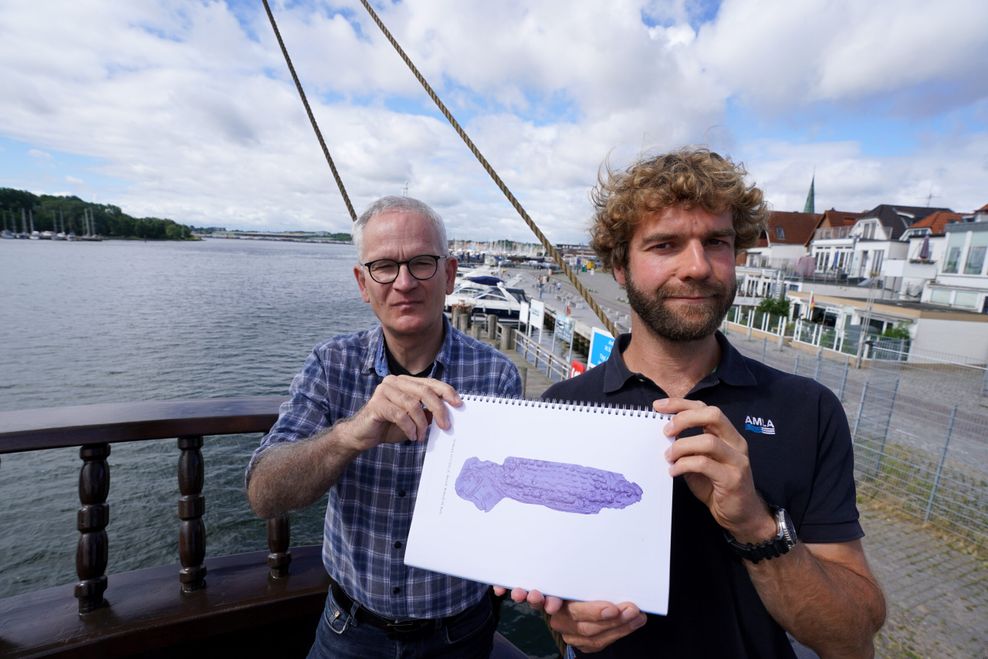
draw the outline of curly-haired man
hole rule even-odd
[[[625,171],[605,173],[594,193],[593,248],[627,292],[632,312],[632,332],[619,337],[608,361],[578,377],[552,386],[544,396],[564,400],[650,407],[675,416],[662,431],[674,441],[665,455],[674,481],[669,607],[667,616],[645,615],[632,603],[568,602],[515,588],[511,595],[551,614],[551,625],[577,654],[599,651],[607,657],[793,657],[801,643],[825,657],[873,655],[873,637],[885,618],[884,597],[865,559],[856,505],[850,433],[838,398],[815,381],[778,371],[740,354],[717,329],[734,300],[736,252],[754,244],[763,228],[766,211],[761,190],[745,183],[745,169],[706,149],[684,149],[636,163]]]

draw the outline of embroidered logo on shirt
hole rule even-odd
[[[775,435],[776,431],[773,421],[770,419],[763,419],[759,417],[746,416],[744,426],[745,430],[756,433],[766,435]]]

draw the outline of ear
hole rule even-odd
[[[626,283],[626,279],[627,273],[625,267],[614,264],[612,267],[612,272],[613,276],[616,281],[621,287],[625,287]]]
[[[354,266],[353,271],[362,298],[365,303],[370,303],[370,298],[367,290],[366,273],[362,266]]]
[[[458,266],[458,260],[453,257],[448,257],[445,264],[446,284],[446,294],[448,295],[452,293],[455,286],[455,277]]]

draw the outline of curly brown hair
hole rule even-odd
[[[743,166],[705,148],[683,148],[676,151],[639,161],[622,172],[602,171],[591,197],[595,210],[591,232],[591,245],[607,269],[627,265],[629,242],[644,213],[657,211],[672,206],[682,204],[689,208],[700,207],[711,213],[731,212],[735,231],[735,250],[739,251],[754,245],[764,227],[768,211],[761,190],[753,185],[746,185],[744,179],[747,173]]]

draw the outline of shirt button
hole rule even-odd
[[[401,589],[400,587],[394,587],[393,590],[393,594],[397,595],[398,594],[400,593]]]
[[[398,496],[401,497],[405,497],[406,495],[406,491],[404,490],[399,490],[398,492]]]
[[[400,549],[402,547],[402,543],[401,541],[397,541],[393,544],[396,549]]]

